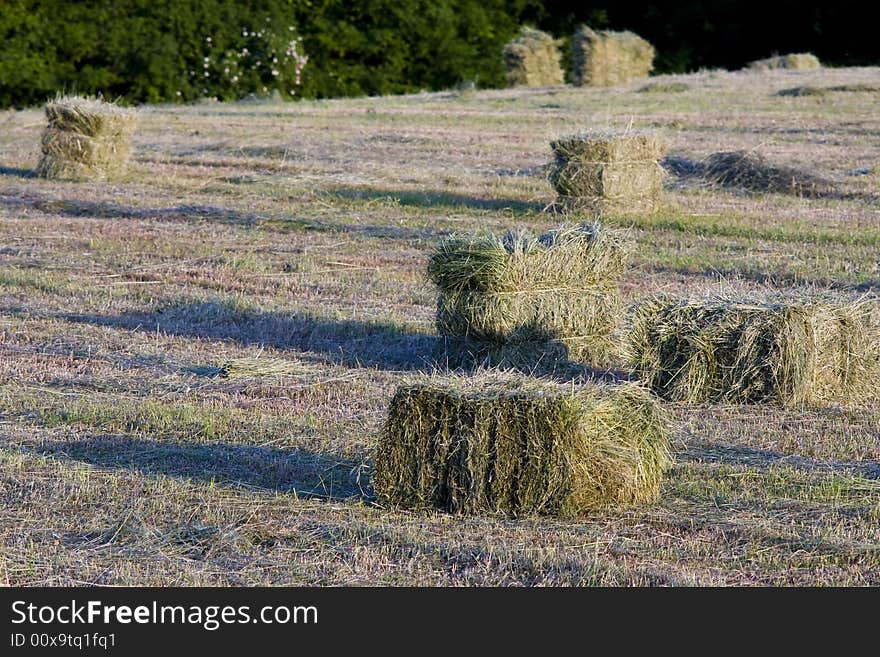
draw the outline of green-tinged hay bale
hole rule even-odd
[[[315,369],[300,362],[277,358],[259,357],[244,357],[226,360],[219,369],[219,375],[225,378],[255,378],[293,376],[313,373]]]
[[[72,96],[60,96],[46,104],[45,109],[48,125],[41,139],[42,157],[37,169],[37,174],[45,178],[83,180],[103,180],[119,177],[124,171],[130,150],[131,138],[137,116],[131,111],[96,98]]]
[[[652,82],[636,90],[638,93],[678,93],[687,91],[691,88],[688,84],[680,82]]]
[[[639,211],[649,212],[656,208],[663,188],[664,171],[658,162],[668,148],[665,141],[659,133],[648,131],[608,131],[592,130],[551,142],[554,158],[547,175],[558,194],[560,205],[588,209],[598,212]]]
[[[535,87],[563,85],[564,75],[560,62],[558,43],[550,34],[524,26],[519,36],[505,46],[503,50],[503,56],[507,79],[509,86],[524,86]]]
[[[708,181],[723,186],[740,188],[748,191],[786,194],[807,197],[818,197],[834,193],[835,187],[830,181],[805,171],[795,168],[771,164],[761,155],[752,151],[730,151],[710,154],[703,162],[703,175]]]
[[[617,85],[636,78],[647,77],[653,68],[655,49],[648,41],[629,31],[618,32],[612,31],[595,31],[583,24],[575,31],[572,42],[573,54],[573,83],[577,86],[594,86],[603,87]]]
[[[449,238],[440,243],[430,260],[427,274],[440,290],[436,322],[439,333],[450,340],[442,344],[449,360],[458,364],[463,358],[520,368],[529,363],[543,367],[570,360],[599,367],[609,363],[615,346],[611,336],[622,315],[622,303],[616,284],[625,267],[628,248],[621,235],[595,223],[561,227],[536,238],[525,232],[509,233],[502,238],[493,235]]]
[[[473,376],[428,379],[399,387],[391,400],[383,432],[377,448],[373,486],[380,503],[415,509],[436,508],[462,513],[544,514],[574,517],[610,504],[646,504],[658,500],[663,474],[670,462],[669,435],[664,414],[648,393],[637,385],[606,386],[594,384],[573,385],[497,372]]]
[[[818,296],[739,301],[720,297],[696,300],[656,296],[639,302],[629,313],[625,332],[624,357],[643,382],[664,398],[684,402],[773,403],[796,406],[875,401],[880,393],[880,326],[874,305],[863,301],[837,301]]]
[[[830,92],[829,88],[810,86],[803,86],[799,87],[785,89],[778,91],[776,95],[780,96],[795,97],[815,97],[820,98],[828,96]]]
[[[784,55],[776,56],[754,61],[749,64],[748,68],[755,70],[794,69],[817,69],[821,67],[821,62],[816,56],[810,53],[794,53]]]

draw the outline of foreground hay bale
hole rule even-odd
[[[655,49],[648,41],[631,32],[595,31],[583,24],[575,31],[572,42],[573,52],[573,83],[577,86],[613,86],[637,78],[647,77],[653,68]]]
[[[509,86],[526,86],[535,87],[563,85],[564,75],[560,62],[560,53],[557,46],[557,42],[551,35],[535,29],[524,27],[519,36],[504,47],[503,55],[507,79]]]
[[[42,156],[37,168],[37,175],[48,178],[79,180],[105,180],[119,177],[124,171],[136,118],[133,112],[99,99],[75,96],[60,96],[44,105],[48,123],[41,140]]]
[[[877,398],[880,393],[880,327],[874,306],[865,302],[847,302],[815,297],[754,301],[737,301],[720,297],[703,300],[677,299],[658,295],[638,303],[628,319],[624,347],[626,359],[644,383],[664,398],[677,401],[747,403],[773,402],[788,405],[826,405],[834,403],[858,403]]]
[[[537,238],[525,232],[509,233],[501,239],[493,235],[446,239],[431,256],[427,274],[440,290],[436,322],[439,333],[445,338],[440,356],[453,366],[483,364],[547,371],[572,360],[601,368],[608,364],[615,347],[611,335],[622,315],[622,303],[616,282],[625,268],[627,249],[621,236],[596,224],[580,224],[551,231]]]
[[[771,164],[761,155],[752,151],[733,151],[710,154],[702,163],[704,177],[710,182],[727,187],[735,187],[749,191],[785,194],[808,197],[817,197],[830,194],[836,190],[831,182],[811,173],[795,168]]]
[[[784,55],[771,57],[751,62],[747,67],[752,70],[796,69],[816,69],[821,67],[821,63],[817,57],[810,53],[793,53]]]
[[[375,461],[374,489],[381,503],[411,508],[439,508],[454,512],[498,512],[512,515],[543,514],[574,516],[607,504],[651,503],[658,498],[663,472],[669,463],[669,438],[663,415],[651,396],[638,386],[569,385],[512,375],[487,373],[480,376],[429,380],[399,387],[391,401]]]
[[[666,143],[658,133],[643,131],[603,131],[593,130],[550,142],[555,156],[548,177],[559,195],[559,201],[562,205],[588,209],[598,212],[631,211],[650,211],[656,208],[663,185],[663,170],[659,163],[666,150]]]

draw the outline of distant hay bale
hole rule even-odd
[[[624,131],[603,131],[593,130],[550,142],[555,157],[549,171],[549,179],[555,188],[563,205],[589,209],[599,212],[628,211],[650,211],[656,208],[663,186],[663,170],[659,163],[667,148],[665,140],[656,132],[632,130]]]
[[[756,70],[795,69],[817,69],[821,67],[821,63],[817,57],[810,53],[795,53],[778,56],[775,56],[751,62],[748,66],[749,69]]]
[[[383,432],[377,448],[373,484],[378,500],[385,504],[407,508],[436,508],[463,513],[545,514],[572,517],[609,504],[645,504],[658,500],[663,474],[670,462],[669,435],[663,413],[645,389],[633,384],[617,386],[559,384],[550,381],[495,372],[475,376],[425,380],[399,387],[391,400]]]
[[[509,86],[522,86],[535,87],[563,85],[564,75],[560,62],[560,54],[557,42],[550,34],[524,26],[519,36],[505,46],[503,50],[503,57]]]
[[[573,82],[575,86],[595,86],[600,87],[613,86],[637,78],[647,77],[653,68],[655,49],[648,41],[629,31],[618,32],[612,31],[595,31],[583,24],[575,31],[572,42],[573,52]]]
[[[780,96],[799,97],[827,97],[830,92],[830,88],[810,86],[803,86],[799,87],[785,89],[778,91],[776,95]]]
[[[751,301],[718,297],[700,300],[670,298],[662,295],[643,300],[633,308],[626,322],[624,356],[639,378],[657,394],[669,400],[692,402],[758,403],[772,402],[784,405],[826,405],[834,403],[858,403],[877,398],[880,393],[880,330],[874,305],[861,301],[837,301],[819,296],[794,297]]]
[[[723,186],[734,187],[755,192],[777,193],[808,197],[818,197],[835,192],[833,183],[817,175],[795,168],[771,164],[761,155],[752,151],[713,152],[702,163],[703,175],[707,181]]]
[[[123,173],[130,150],[131,137],[137,116],[131,111],[96,98],[73,96],[59,96],[45,104],[48,125],[41,138],[42,156],[37,168],[37,175],[51,179],[100,180],[116,178]]]
[[[548,371],[569,361],[600,367],[608,364],[615,347],[611,334],[622,316],[622,303],[616,282],[625,269],[627,246],[621,235],[593,223],[559,228],[536,238],[524,232],[510,233],[500,239],[494,235],[449,238],[440,243],[430,260],[427,274],[439,289],[437,327],[444,339],[439,356],[446,358],[452,366],[482,364]]]
[[[678,93],[687,91],[691,88],[688,84],[680,82],[652,82],[636,90],[638,93]]]

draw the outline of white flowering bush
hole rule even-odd
[[[251,94],[266,95],[276,91],[286,98],[294,97],[302,83],[302,72],[309,59],[302,49],[302,40],[294,26],[286,26],[281,30],[273,29],[269,24],[262,27],[243,26],[236,44],[231,47],[218,47],[211,36],[205,37],[203,55],[197,65],[188,71],[188,86],[198,96],[227,100],[237,99]]]

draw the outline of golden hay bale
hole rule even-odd
[[[699,300],[673,298],[660,295],[643,300],[633,308],[626,323],[624,357],[645,384],[667,399],[686,402],[775,403],[786,405],[826,405],[834,403],[858,403],[877,398],[880,393],[880,329],[875,306],[864,301],[839,301],[819,296],[812,296],[746,301],[717,297]]]
[[[709,182],[728,187],[735,187],[749,191],[787,194],[808,197],[817,197],[833,193],[835,188],[833,183],[817,175],[795,168],[771,164],[761,155],[753,151],[714,152],[702,162],[703,175]]]
[[[381,503],[409,508],[436,508],[465,513],[493,512],[511,515],[542,514],[574,517],[608,504],[643,504],[658,500],[663,473],[670,463],[669,436],[664,415],[650,395],[638,385],[609,386],[590,384],[575,386],[504,373],[486,373],[471,377],[432,378],[399,387],[391,401],[375,459],[374,490]]]
[[[555,156],[548,175],[559,196],[559,201],[564,205],[591,209],[598,212],[613,211],[650,211],[655,208],[662,192],[664,173],[659,161],[666,151],[666,142],[658,133],[647,131],[606,131],[592,130],[550,142]]]
[[[618,32],[612,31],[595,31],[583,24],[575,31],[572,42],[573,52],[573,83],[577,86],[611,86],[623,83],[635,78],[647,77],[653,68],[655,49],[648,41],[629,31]]]
[[[627,247],[621,235],[594,223],[563,227],[536,238],[524,232],[510,233],[500,239],[494,235],[449,238],[440,243],[430,260],[427,274],[440,290],[436,322],[439,333],[447,339],[441,346],[446,351],[442,354],[453,366],[479,363],[545,370],[574,361],[600,367],[608,364],[615,347],[611,335],[622,315],[622,304],[617,283],[627,260]]]
[[[509,86],[526,86],[535,87],[563,85],[564,75],[560,62],[560,54],[557,41],[549,34],[524,26],[519,36],[504,47],[503,55],[507,79]]]
[[[47,178],[81,180],[100,180],[116,178],[123,173],[130,149],[131,137],[136,121],[136,115],[131,111],[96,98],[73,96],[59,96],[45,104],[48,125],[41,139],[42,157],[37,169],[37,174]]]
[[[751,62],[748,66],[749,69],[754,70],[793,69],[816,69],[821,67],[821,63],[817,57],[810,53],[795,53],[784,55],[771,57]]]

